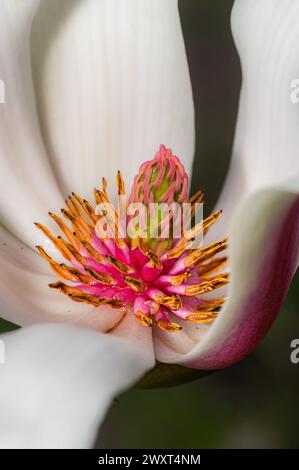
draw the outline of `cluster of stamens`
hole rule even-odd
[[[223,286],[228,283],[228,273],[215,274],[227,261],[226,256],[216,256],[227,248],[227,238],[203,247],[192,249],[192,244],[198,235],[204,236],[221,215],[220,211],[216,212],[203,220],[185,233],[180,239],[174,240],[169,248],[161,253],[152,249],[152,245],[139,237],[133,240],[128,237],[100,237],[97,223],[105,216],[106,220],[116,221],[117,217],[116,211],[112,208],[107,191],[107,181],[102,179],[102,188],[94,190],[95,206],[74,193],[66,200],[66,208],[61,210],[61,216],[48,213],[58,226],[62,235],[54,236],[44,225],[36,223],[37,228],[41,230],[65,259],[65,263],[57,263],[40,245],[36,248],[47,261],[53,271],[61,280],[49,285],[67,296],[75,302],[82,302],[97,307],[107,305],[114,309],[124,308],[134,314],[137,320],[146,326],[157,325],[160,329],[170,332],[175,332],[181,330],[181,325],[175,321],[175,317],[181,320],[198,323],[210,323],[219,315],[219,309],[226,300],[222,297],[205,299],[205,295]],[[171,151],[161,146],[158,155],[163,163],[164,179],[169,171],[168,162],[173,162]],[[196,204],[203,204],[203,192],[200,191],[186,200],[191,204],[191,211],[194,215]],[[126,192],[122,175],[118,172],[116,180],[119,196]],[[97,214],[96,207],[100,204],[107,207],[103,214]]]

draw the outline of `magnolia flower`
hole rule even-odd
[[[128,188],[132,187],[134,176],[143,162],[152,158],[163,141],[179,155],[186,172],[190,176],[194,143],[194,123],[192,95],[176,0],[159,0],[2,0],[0,6],[0,78],[5,82],[6,102],[0,106],[0,152],[3,195],[1,201],[0,287],[1,315],[24,328],[2,336],[6,349],[6,362],[0,366],[1,447],[90,447],[99,424],[114,396],[134,383],[155,365],[155,361],[204,370],[224,368],[240,360],[253,350],[266,334],[277,315],[298,264],[299,227],[297,107],[290,100],[290,84],[299,72],[297,60],[297,34],[298,0],[236,0],[232,14],[232,30],[241,61],[243,80],[233,156],[226,182],[215,211],[223,208],[223,215],[210,229],[204,240],[206,247],[228,236],[231,278],[225,303],[212,321],[199,323],[178,319],[179,331],[166,331],[156,318],[151,329],[142,323],[151,323],[153,312],[145,311],[146,300],[139,301],[138,308],[111,305],[111,301],[95,305],[94,292],[92,302],[74,302],[47,285],[60,282],[34,248],[37,244],[55,269],[52,259],[64,249],[56,237],[55,218],[46,215],[58,213],[66,197],[74,191],[80,198],[70,202],[88,210],[85,202],[104,175],[111,181],[118,169],[122,172]],[[208,301],[216,299],[213,291]],[[42,231],[36,231],[35,220]]]

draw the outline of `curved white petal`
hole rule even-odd
[[[295,178],[289,185],[284,182],[299,174],[298,144],[299,106],[291,101],[293,79],[299,78],[299,31],[298,27],[299,13],[299,2],[291,0],[235,0],[232,16],[232,30],[240,56],[243,78],[236,134],[230,171],[224,189],[217,206],[224,210],[224,218],[209,233],[207,243],[229,233],[232,278],[228,299],[217,320],[204,331],[204,326],[185,328],[185,340],[159,333],[156,342],[157,359],[167,362],[179,362],[191,367],[210,369],[225,367],[241,359],[255,347],[267,332],[278,313],[298,263],[299,237],[299,180]]]
[[[34,22],[32,45],[35,81],[44,136],[56,174],[65,194],[75,190],[87,198],[103,176],[108,176],[113,186],[116,172],[119,168],[125,175],[129,188],[141,162],[152,158],[161,143],[171,147],[182,159],[189,173],[193,156],[194,131],[193,100],[185,51],[176,0],[43,0]]]
[[[204,331],[202,327],[187,327],[184,333],[188,337],[189,343],[183,342],[176,335],[157,333],[155,340],[155,349],[158,360],[165,362],[173,362],[200,369],[218,369],[235,363],[250,353],[264,337],[278,314],[299,261],[299,181],[291,187],[278,187],[254,193],[241,204],[234,217],[230,233],[229,255],[231,263],[231,282],[228,294],[228,299],[214,323]]]
[[[21,329],[13,333],[0,336],[5,345],[5,363],[0,365],[0,378],[1,382],[0,393],[0,448],[88,448],[92,446],[97,429],[115,395],[131,385],[154,364],[153,350],[144,348],[127,340],[74,327],[53,325],[52,324]]]
[[[0,266],[3,263],[7,263],[15,267],[42,274],[49,274],[49,268],[37,251],[29,247],[14,236],[5,228],[0,224]]]
[[[41,137],[36,111],[32,83],[30,48],[30,35],[32,20],[39,2],[35,0],[1,0],[0,5],[0,78],[3,82],[5,93],[5,103],[0,103],[0,185],[2,191],[0,201],[0,220],[12,233],[31,246],[39,238],[33,223],[36,219],[43,222],[48,211],[61,206],[61,197],[56,185],[45,151]]]
[[[243,77],[236,132],[231,165],[224,189],[217,206],[224,210],[223,222],[219,224],[214,233],[227,230],[228,223],[239,201],[251,192],[286,181],[299,171],[298,149],[299,145],[299,103],[293,103],[295,97],[299,97],[299,84],[293,81],[299,78],[299,0],[236,0],[232,12],[232,31],[240,57]]]

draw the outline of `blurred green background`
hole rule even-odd
[[[290,363],[290,341],[299,336],[299,300],[298,289],[299,275],[297,275],[278,319],[263,343],[249,358],[230,368],[211,375],[192,383],[166,389],[148,390],[131,390],[120,397],[119,404],[112,407],[99,433],[96,448],[181,448],[297,448],[299,444],[299,413],[298,408],[299,386],[299,367]],[[207,210],[212,209],[226,174],[231,153],[238,102],[241,76],[239,62],[230,31],[230,14],[233,0],[180,0],[180,10],[193,88],[196,113],[197,143],[192,189],[204,188],[208,197]]]
[[[299,273],[294,280],[281,314],[265,340],[251,356],[229,369],[217,372],[195,382],[166,389],[146,390],[131,390],[119,397],[119,403],[111,408],[99,433],[95,448],[299,448],[298,422],[299,366],[290,363],[290,343],[293,338],[299,338]],[[192,186],[194,191],[204,187],[207,197],[207,212],[211,210],[217,198],[228,168],[233,139],[241,77],[239,61],[230,32],[230,13],[233,0],[180,0],[180,10],[193,88],[196,113],[197,145]],[[0,331],[12,329],[10,324],[0,320]]]

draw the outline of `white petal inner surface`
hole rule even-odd
[[[147,370],[153,366],[153,351],[127,340],[77,328],[50,324],[22,329],[0,337],[5,345],[5,363],[0,365],[1,386],[0,391],[0,448],[91,448],[97,429],[114,397],[136,381]]]
[[[229,222],[240,200],[245,198],[251,192],[283,183],[299,173],[299,159],[298,155],[299,141],[299,103],[294,102],[294,96],[299,102],[299,2],[292,0],[236,0],[232,12],[232,31],[240,58],[243,76],[236,131],[230,170],[220,199],[217,203],[217,208],[223,208],[223,219],[211,234],[219,236],[227,232]]]
[[[32,44],[35,83],[43,132],[54,169],[64,194],[75,191],[86,197],[90,196],[94,186],[99,185],[100,179],[105,175],[114,186],[115,175],[118,169],[125,174],[129,193],[132,180],[142,162],[152,158],[162,142],[182,158],[186,168],[190,173],[193,156],[194,131],[193,100],[185,51],[176,0],[50,0],[43,0],[34,22]]]
[[[53,210],[61,207],[62,199],[54,178],[41,137],[36,111],[35,99],[32,86],[32,78],[30,48],[30,36],[32,20],[39,2],[32,0],[25,1],[7,0],[2,0],[0,4],[0,78],[4,86],[4,103],[0,103],[0,185],[2,191],[0,201],[0,220],[13,234],[30,246],[36,243],[40,238],[33,224],[36,219],[41,222],[46,220],[48,210]]]

